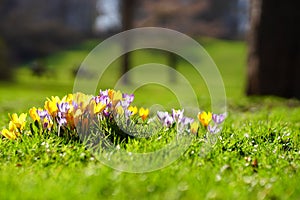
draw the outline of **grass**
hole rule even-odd
[[[206,39],[201,41],[216,63],[223,77],[228,97],[228,110],[229,114],[216,144],[205,155],[201,151],[201,138],[195,138],[186,152],[174,163],[162,169],[147,173],[128,173],[115,170],[101,163],[94,154],[81,143],[75,140],[67,140],[54,134],[26,136],[14,141],[0,140],[0,199],[81,199],[85,198],[96,199],[299,199],[300,193],[299,179],[300,153],[299,135],[300,131],[300,102],[296,100],[289,100],[273,97],[245,97],[243,93],[245,85],[245,44],[241,42],[232,42],[210,39]],[[72,92],[73,80],[71,71],[75,65],[81,62],[96,41],[84,45],[52,55],[46,58],[48,64],[56,69],[56,77],[32,77],[28,68],[24,67],[16,71],[16,82],[9,84],[1,83],[0,88],[1,97],[0,102],[0,127],[8,125],[7,113],[27,111],[31,106],[42,106],[45,98],[51,95],[63,96],[67,93]],[[172,106],[177,104],[171,102],[173,97],[166,89],[155,86],[145,86],[136,91],[136,105],[149,105],[156,101],[160,104]],[[102,84],[103,88],[111,86],[116,79],[118,59],[103,78]],[[164,63],[164,57],[158,54],[148,55],[141,52],[136,52],[135,63],[156,59]],[[133,151],[157,145],[145,142],[137,142],[131,141],[127,147]],[[209,99],[207,92],[198,93],[198,99],[201,105],[208,109]],[[188,75],[193,73],[184,61],[180,61],[179,71]],[[150,98],[154,91],[161,91],[157,98]],[[193,88],[203,88],[196,83],[193,83]]]

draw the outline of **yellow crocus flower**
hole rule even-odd
[[[16,127],[17,128],[21,130],[23,130],[26,124],[26,120],[27,114],[25,113],[21,113],[19,117],[16,113],[14,113],[10,116],[11,120],[11,121]]]
[[[191,133],[196,134],[197,134],[199,125],[197,121],[196,123],[195,121],[191,124],[190,131],[191,129]]]
[[[142,106],[139,110],[139,116],[144,120],[148,117],[149,113],[149,109],[144,109]]]
[[[91,107],[93,111],[93,114],[97,114],[104,110],[106,106],[105,104],[100,102],[101,103],[96,104],[96,103],[93,99],[91,102]]]
[[[111,89],[108,90],[108,95],[111,100],[112,104],[115,105],[121,100],[122,100],[123,96],[122,98],[122,92],[120,90],[116,91]]]
[[[31,118],[35,121],[40,121],[40,117],[37,112],[37,108],[35,107],[31,107],[33,108],[29,109],[29,114]]]
[[[17,130],[17,128],[15,124],[14,125],[13,121],[11,121],[9,122],[9,126],[8,130],[12,132],[16,130]]]
[[[73,94],[69,94],[65,96],[64,96],[61,101],[64,102],[68,102],[66,103],[72,104],[73,98]]]
[[[55,96],[56,97],[52,96],[50,100],[48,97],[46,102],[45,100],[44,108],[48,111],[50,115],[54,117],[56,114],[58,110],[57,103],[60,103],[60,101],[59,97]]]
[[[7,138],[13,140],[17,138],[15,137],[17,137],[15,133],[6,129],[3,129],[1,132],[2,135]]]
[[[107,104],[102,103],[98,103],[94,109],[95,114],[96,113],[99,113],[103,111],[105,109],[106,105]]]
[[[204,127],[207,127],[212,118],[212,114],[211,112],[207,112],[203,111],[204,112],[199,113],[201,112],[198,113],[198,118],[201,123]]]
[[[80,109],[84,111],[87,107],[89,104],[92,97],[91,95],[87,95],[83,93],[77,92],[79,93],[77,93],[73,95],[73,99],[78,105]]]
[[[116,111],[119,115],[123,115],[124,114],[124,110],[122,106],[118,106],[117,108],[116,106]]]
[[[108,95],[110,99],[113,99],[114,94],[116,91],[112,89],[108,89]]]
[[[128,109],[131,113],[131,115],[133,115],[137,114],[138,110],[139,109],[135,106],[129,106]]]

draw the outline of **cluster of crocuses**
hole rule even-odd
[[[26,123],[26,120],[27,114],[23,113],[19,116],[15,113],[11,115],[9,115],[10,118],[9,127],[8,129],[4,128],[1,132],[2,135],[7,138],[12,139],[16,139],[16,137],[21,136],[21,135],[24,131]]]
[[[178,110],[172,109],[171,113],[158,111],[157,114],[158,118],[162,124],[163,126],[168,128],[174,126],[172,125],[176,125],[177,131],[182,132],[185,130],[194,134],[198,134],[199,128],[199,124],[197,120],[196,121],[192,118],[191,118],[184,116],[184,110]],[[226,114],[213,114],[210,112],[208,112],[203,111],[198,113],[197,117],[201,124],[203,128],[207,129],[210,133],[214,134],[218,133],[221,129],[220,127],[224,120],[225,120]]]
[[[58,135],[69,131],[74,132],[78,131],[83,132],[88,131],[89,127],[96,123],[101,124],[102,121],[106,123],[112,123],[119,119],[125,119],[127,125],[128,124],[145,125],[150,123],[154,120],[149,120],[149,109],[141,107],[139,109],[135,106],[130,105],[134,99],[134,95],[110,89],[106,90],[100,90],[99,95],[96,96],[88,95],[81,93],[69,94],[60,99],[57,95],[46,100],[43,108],[39,108],[33,107],[29,109],[29,114],[33,121],[30,124],[31,130],[26,130],[27,114],[22,112],[19,116],[16,114],[9,115],[10,120],[8,129],[2,129],[1,134],[6,138],[11,139],[15,139],[25,133],[29,134],[33,132],[33,124],[39,133],[53,132],[57,132]],[[176,110],[172,109],[172,113],[158,111],[155,117],[160,121],[163,127],[168,128],[176,127],[179,132],[185,131],[197,134],[199,130],[199,125],[198,120],[184,116],[184,110]],[[201,125],[211,133],[216,133],[220,131],[220,124],[225,120],[225,114],[220,114],[220,115],[204,112],[199,112],[198,117]]]

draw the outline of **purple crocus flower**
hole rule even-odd
[[[163,125],[167,127],[169,127],[174,123],[174,119],[169,115],[167,115],[163,122]]]
[[[103,111],[103,115],[106,117],[109,117],[110,115],[110,111],[107,106]]]
[[[104,96],[100,96],[99,100],[96,101],[97,105],[99,103],[105,104],[107,108],[108,107],[111,107],[112,105],[111,101],[108,95],[102,95]]]
[[[123,101],[128,102],[126,103],[131,104],[132,103],[134,99],[134,95],[132,94],[128,94],[124,93],[122,94],[123,100]]]
[[[130,105],[131,102],[130,102],[126,100],[122,100],[118,102],[116,106],[116,107],[121,106],[124,110],[128,110],[127,109]]]
[[[56,118],[58,123],[60,126],[67,125],[67,121],[65,113],[61,112],[58,112],[57,117],[58,118]]]
[[[130,117],[132,114],[132,112],[127,109],[124,109],[124,114],[126,119],[130,119]]]
[[[165,112],[159,111],[158,110],[157,115],[163,126],[168,127],[170,127],[174,122],[174,121],[173,117],[170,116],[168,112]]]
[[[172,116],[174,120],[174,121],[178,122],[182,120],[184,111],[184,109],[180,110],[178,110],[172,109]]]
[[[104,96],[108,96],[108,90],[103,90],[105,91],[100,90],[99,95],[100,97]]]
[[[101,96],[96,96],[91,99],[95,99],[93,100],[98,104],[100,102],[101,98]]]
[[[61,102],[63,103],[57,103],[57,105],[59,112],[63,113],[67,113],[70,108],[70,107],[69,103],[65,102]]]
[[[159,119],[159,120],[163,121],[166,117],[166,116],[170,115],[167,113],[169,112],[157,111],[157,115]]]
[[[79,106],[77,102],[73,101],[72,100],[72,105],[75,111],[76,110],[77,110]]]
[[[56,121],[57,119],[57,121],[60,126],[65,125],[67,125],[67,121],[66,117],[68,112],[70,108],[70,107],[69,103],[65,102],[61,102],[63,103],[57,103],[58,111]]]
[[[39,115],[40,119],[40,120],[42,123],[42,125],[43,129],[47,129],[46,128],[50,129],[49,125],[52,120],[51,116],[50,115],[47,110],[37,110],[37,114]]]
[[[178,122],[184,126],[188,125],[192,123],[193,123],[194,119],[192,118],[186,117],[182,117],[182,119]]]
[[[44,118],[48,116],[50,116],[47,110],[37,110],[37,113],[41,119],[42,122]]]
[[[190,125],[194,120],[193,118],[185,117],[183,116],[180,121],[177,122],[177,128],[178,126],[177,132],[178,130],[181,134],[184,130],[190,130],[188,129],[188,125]]]
[[[220,124],[225,120],[226,116],[225,112],[224,114],[214,114],[212,115],[212,119],[216,124]]]
[[[49,123],[50,122],[46,121],[45,122],[44,121],[42,125],[43,129],[47,129],[49,125]]]
[[[108,90],[103,90],[105,91],[100,90],[99,95],[95,97],[94,98],[94,99],[97,104],[100,103],[105,104],[107,108],[108,107],[111,107],[112,105],[111,100],[108,95]]]

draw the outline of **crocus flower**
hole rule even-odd
[[[174,122],[174,120],[172,116],[170,116],[168,112],[165,112],[159,111],[158,110],[157,115],[163,126],[168,127],[170,127]]]
[[[55,96],[55,97],[52,96],[50,100],[49,97],[47,101],[45,101],[44,107],[49,113],[53,118],[56,114],[58,110],[58,109],[57,105],[60,101],[59,97]]]
[[[56,119],[57,121],[60,126],[65,125],[67,125],[68,121],[67,118],[71,113],[72,112],[69,112],[71,108],[71,105],[69,103],[65,102],[60,102],[62,103],[57,103],[58,112],[57,113]]]
[[[193,122],[192,124],[191,122],[191,126],[190,129],[191,133],[196,134],[197,134],[199,126],[198,122]]]
[[[225,113],[223,114],[212,114],[212,120],[217,124],[221,124],[225,119],[226,118],[226,114]]]
[[[10,116],[9,114],[10,119],[11,119],[9,123],[9,128],[7,129],[3,129],[1,132],[1,134],[5,137],[9,139],[16,139],[16,137],[20,135],[22,130],[24,129],[26,124],[26,120],[27,114],[25,113],[21,113],[19,116],[15,113],[14,113]]]
[[[73,111],[76,111],[79,107],[77,102],[73,101],[72,102]]]
[[[114,99],[113,98],[115,91],[116,90],[110,89],[109,88],[107,92],[110,99]]]
[[[100,98],[102,96],[108,96],[108,90],[103,90],[105,91],[100,90],[99,93]]]
[[[132,103],[134,99],[134,95],[132,94],[128,94],[124,93],[122,94],[123,100],[124,101],[128,103],[128,105]]]
[[[69,103],[65,102],[60,102],[62,103],[57,103],[58,112],[63,113],[68,113],[68,112],[70,108],[70,107]]]
[[[53,125],[53,122],[51,118],[49,117],[50,118],[46,117],[44,119],[43,117],[42,125],[43,129],[48,129],[50,131]]]
[[[182,117],[180,121],[177,122],[181,124],[184,126],[191,124],[194,120],[193,118],[186,117]]]
[[[100,113],[101,112],[105,109],[106,106],[107,105],[101,102],[97,103],[94,101],[92,101],[93,113],[96,114]]]
[[[33,108],[29,109],[29,114],[31,118],[35,121],[40,121],[40,116],[38,115],[37,108],[35,107],[31,107]]]
[[[66,102],[70,104],[72,104],[73,100],[73,94],[69,94],[65,96],[64,96],[61,101],[62,102]]]
[[[77,93],[73,95],[73,104],[76,105],[76,109],[80,108],[82,111],[86,110],[86,109],[89,104],[92,97],[91,95],[87,95],[82,93]]]
[[[103,111],[103,113],[105,117],[109,117],[111,114],[110,109],[109,111],[109,107],[106,107]]]
[[[174,121],[178,122],[179,120],[180,122],[183,117],[184,109],[182,110],[178,110],[172,109],[172,116],[174,120]]]
[[[157,110],[157,115],[160,121],[161,120],[162,121],[169,115],[168,112],[158,111]]]
[[[53,123],[52,119],[47,110],[38,109],[37,112],[40,118],[41,124],[42,122],[42,127],[45,129],[51,130],[51,128],[53,124]]]
[[[118,102],[115,106],[116,107],[120,106],[124,109],[127,109],[129,107],[130,103],[128,101],[122,100]]]
[[[117,114],[119,115],[123,115],[124,114],[124,110],[122,106],[117,106],[116,109]]]
[[[14,122],[12,121],[10,121],[8,125],[8,131],[9,131],[11,135],[15,135],[16,137],[20,135],[21,135],[20,132],[21,131],[23,130],[19,128],[18,128]]]
[[[3,129],[1,132],[2,135],[7,138],[12,140],[16,139],[17,136],[16,135],[13,131],[9,131],[8,129]]]
[[[139,109],[135,106],[129,106],[128,108],[128,112],[129,110],[132,116],[136,114],[137,114],[138,110]]]
[[[107,107],[111,107],[112,105],[111,101],[108,95],[100,95],[102,96],[98,96],[94,97],[94,99],[97,104],[101,103],[105,105]]]
[[[12,132],[18,131],[18,130],[17,126],[12,122],[14,121],[10,121],[9,124],[9,126],[8,130]]]
[[[204,127],[207,127],[212,118],[212,114],[211,112],[207,112],[203,111],[204,112],[199,113],[201,112],[198,113],[198,118],[201,123]]]
[[[48,111],[46,110],[38,109],[37,112],[39,116],[42,120],[47,117],[50,117]]]
[[[120,100],[122,100],[122,94],[119,90],[117,91],[110,89],[108,91],[108,95],[114,107]]]
[[[148,117],[149,113],[149,109],[144,109],[142,106],[139,110],[139,115],[142,119],[143,120],[144,120]]]
[[[194,120],[194,119],[187,117],[183,116],[180,121],[177,122],[177,131],[184,132],[184,130],[188,130],[188,128]]]
[[[167,115],[164,119],[163,121],[163,125],[166,127],[170,127],[174,122],[173,116],[172,118],[170,115]]]
[[[124,113],[125,118],[129,120],[129,118],[133,115],[133,112],[127,109],[126,110],[125,108]],[[130,122],[131,121],[129,121],[129,122]]]
[[[58,124],[60,125],[58,126],[62,126],[67,124],[67,121],[65,113],[59,112],[58,111],[57,118],[56,119]]]
[[[25,113],[21,113],[19,117],[16,113],[13,113],[10,118],[11,118],[11,121],[16,127],[17,128],[21,130],[23,130],[26,124],[26,120],[27,114]]]

